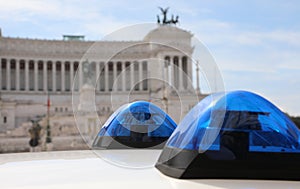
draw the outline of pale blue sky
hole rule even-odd
[[[190,31],[208,47],[215,58],[224,78],[226,90],[244,89],[253,91],[264,96],[276,104],[284,111],[294,115],[300,115],[300,11],[300,0],[254,0],[250,1],[230,0],[221,0],[165,1],[104,1],[88,0],[84,1],[74,0],[12,0],[8,1],[0,0],[0,25],[3,36],[51,39],[61,39],[63,34],[84,34],[88,40],[100,40],[104,36],[122,27],[135,24],[156,22],[156,14],[160,13],[157,6],[171,7],[170,12],[180,16],[180,27]]]

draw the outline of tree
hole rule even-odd
[[[293,117],[295,116],[289,116],[291,119],[296,125],[300,130],[300,117],[299,116]]]

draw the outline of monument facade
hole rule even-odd
[[[92,105],[100,119],[100,123],[96,121],[99,125],[116,109],[125,103],[137,100],[151,101],[163,109],[178,123],[183,116],[200,100],[205,96],[195,92],[193,85],[193,62],[192,58],[193,48],[191,44],[192,34],[175,26],[159,24],[155,29],[151,31],[140,41],[85,41],[81,38],[73,40],[65,37],[61,40],[48,40],[15,38],[0,36],[0,126],[0,134],[15,130],[36,117],[46,117],[47,111],[47,97],[49,93],[51,103],[50,112],[50,126],[63,124],[67,119],[61,120],[65,116],[68,120],[72,120],[73,112],[86,110]],[[79,102],[90,95],[93,102]],[[75,125],[76,121],[67,121],[69,125]],[[71,128],[70,132],[75,133]]]

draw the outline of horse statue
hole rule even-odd
[[[173,24],[175,25],[180,21],[178,20],[179,18],[178,14],[174,20],[174,16],[173,14],[170,20],[167,19],[167,15],[169,8],[170,7],[165,8],[165,9],[161,7],[157,7],[160,9],[163,16],[163,17],[162,21],[159,16],[158,14],[157,17],[157,23],[160,24],[164,25],[169,24]]]

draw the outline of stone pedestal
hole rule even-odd
[[[85,84],[84,84],[80,90],[79,104],[78,109],[79,112],[85,112],[83,113],[91,112],[95,112],[95,90],[91,85]]]
[[[96,135],[97,135],[100,130],[100,123],[98,117],[99,116],[95,113],[81,113],[81,114],[77,116],[77,125],[83,138],[90,148],[92,144]]]
[[[99,120],[96,109],[95,102],[95,90],[92,86],[88,84],[84,84],[80,90],[80,92],[78,110],[76,117],[77,126],[83,138],[88,145],[91,146],[95,136],[96,136],[99,131]]]

